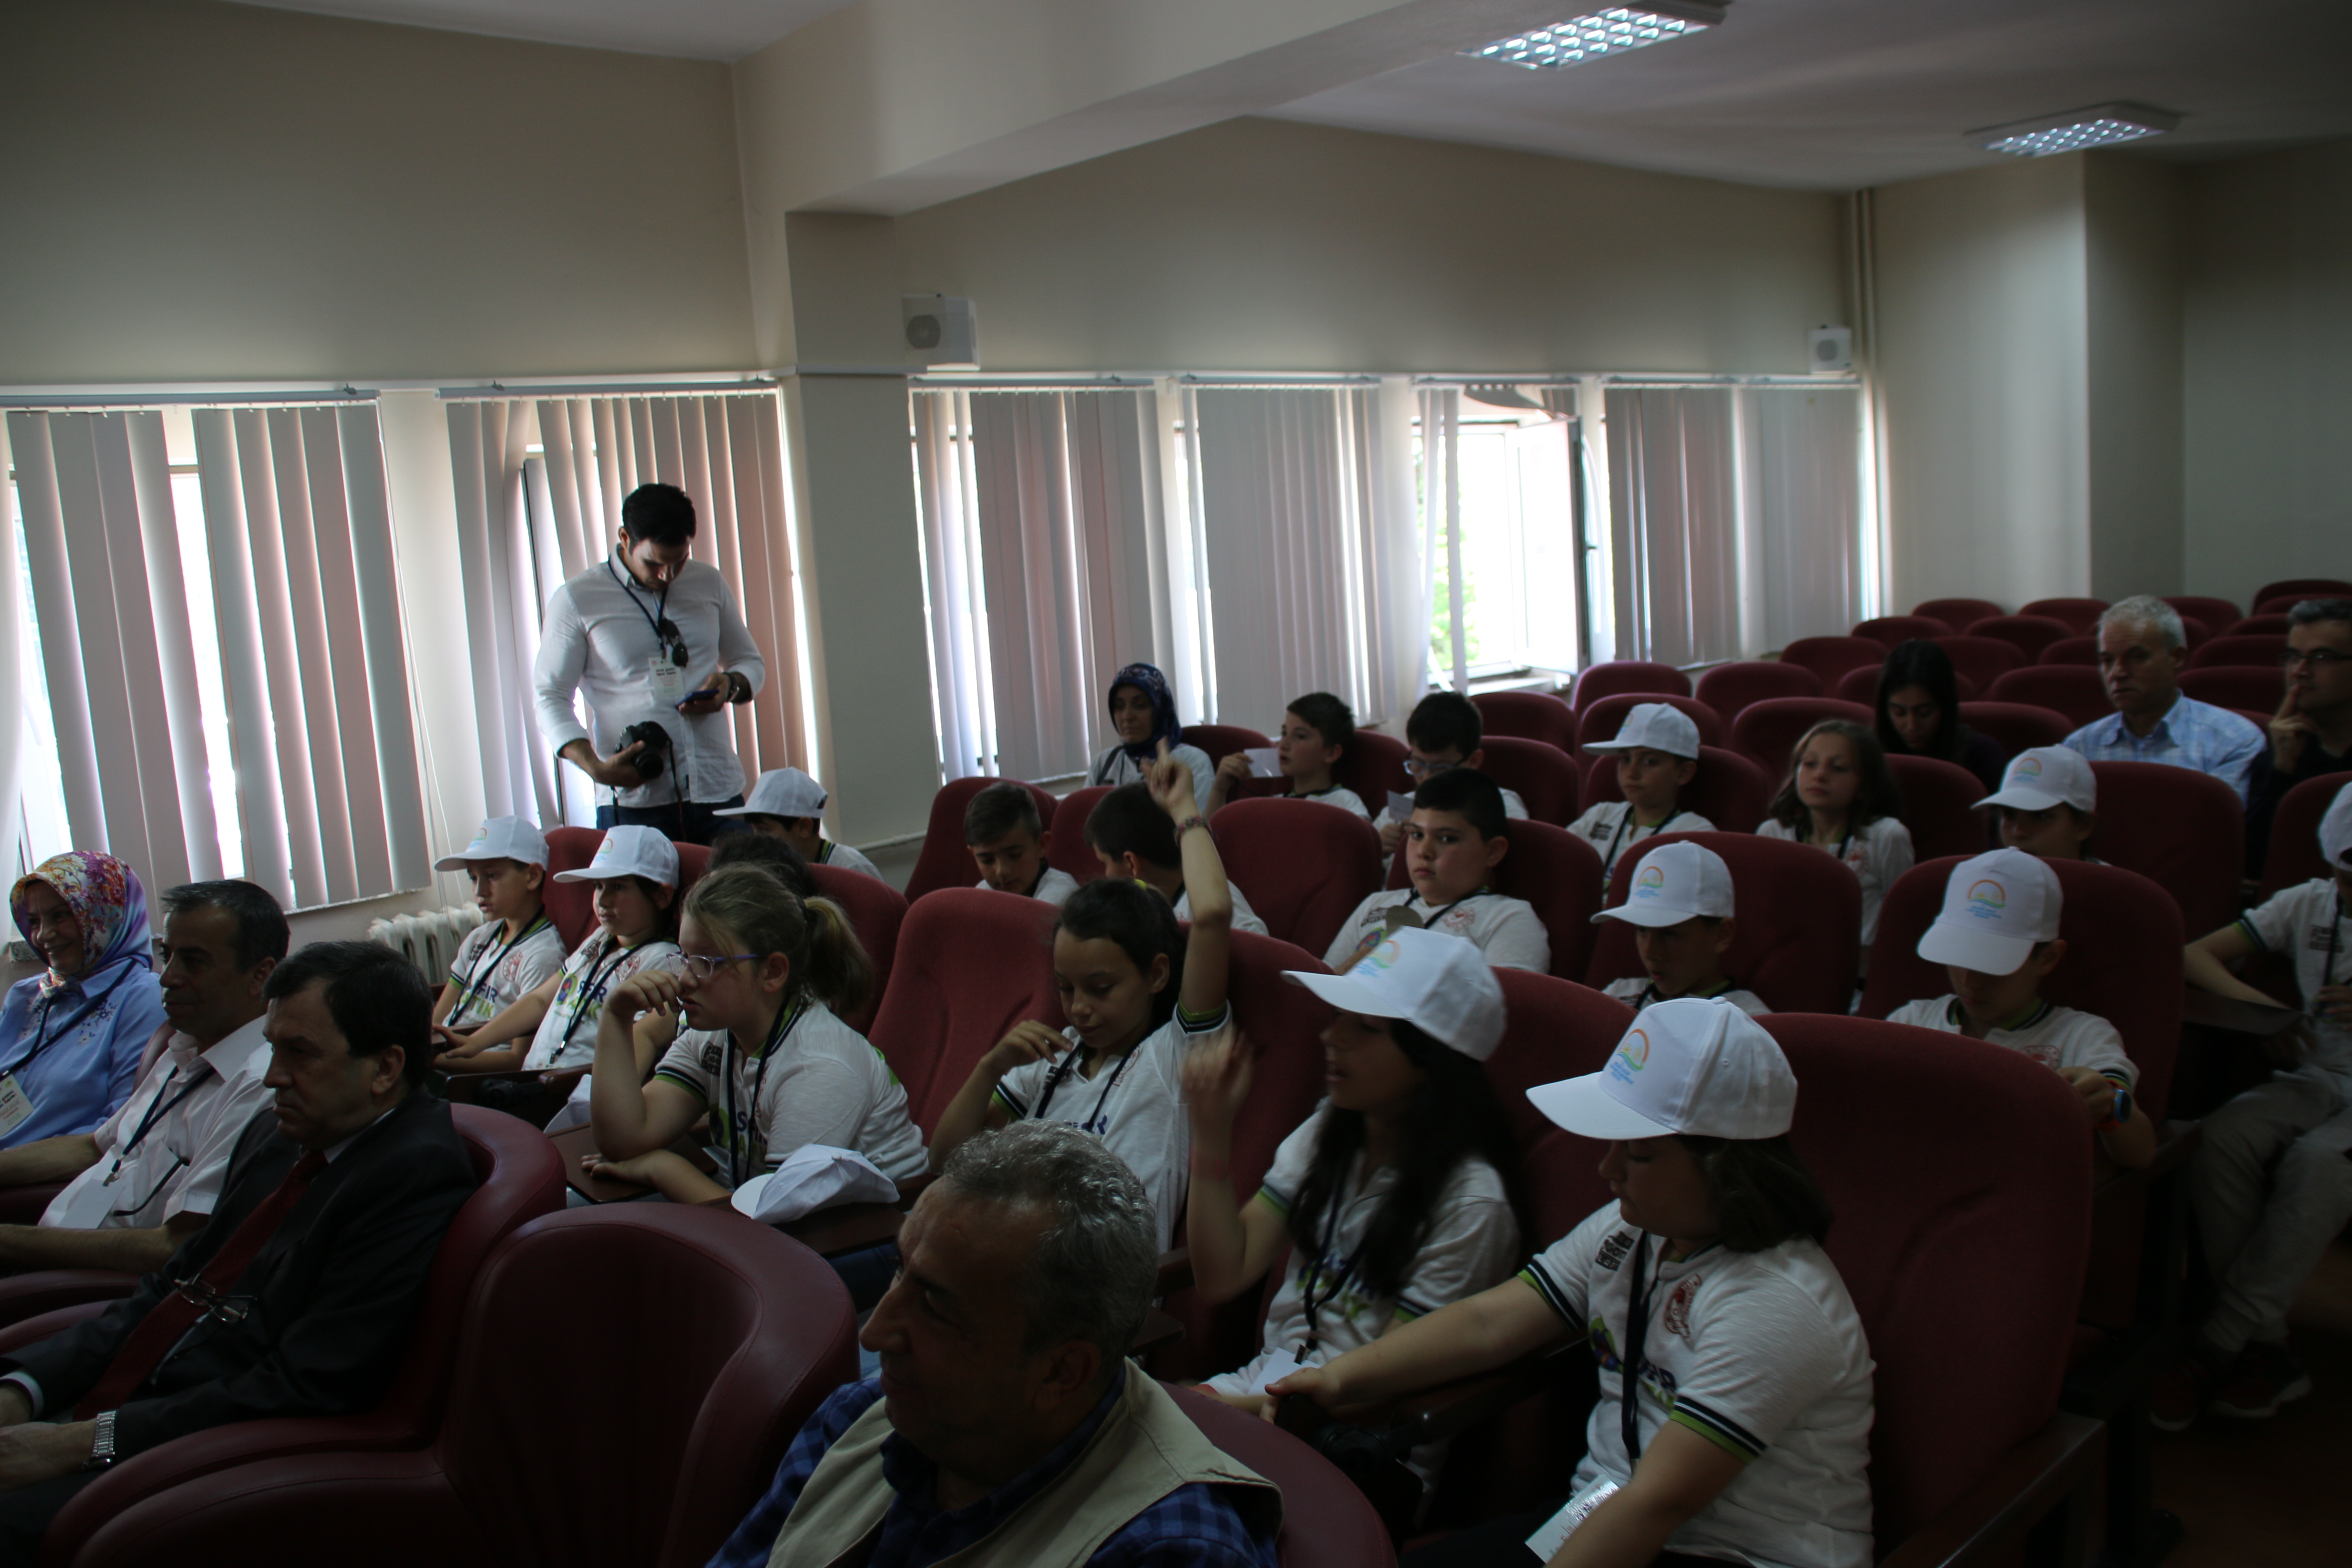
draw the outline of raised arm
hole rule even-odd
[[[1194,798],[1192,773],[1184,763],[1170,756],[1164,741],[1149,773],[1148,787],[1154,800],[1177,825],[1181,868],[1192,923],[1179,994],[1180,1012],[1191,1018],[1209,1018],[1223,1010],[1226,1001],[1231,940],[1232,896],[1222,861],[1205,821],[1185,826],[1202,815]]]
[[[1252,1074],[1252,1056],[1246,1042],[1230,1026],[1218,1044],[1193,1050],[1183,1064],[1183,1089],[1192,1137],[1186,1235],[1197,1289],[1213,1304],[1232,1300],[1263,1279],[1285,1239],[1285,1223],[1274,1208],[1255,1199],[1237,1203],[1230,1170],[1233,1122],[1246,1097]]]

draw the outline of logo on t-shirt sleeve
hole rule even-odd
[[[1612,1271],[1619,1269],[1632,1245],[1628,1233],[1621,1230],[1612,1233],[1606,1237],[1596,1258],[1596,1265],[1602,1269]]]

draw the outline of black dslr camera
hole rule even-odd
[[[620,737],[623,749],[633,743],[642,743],[643,748],[631,760],[642,776],[650,779],[661,774],[672,746],[670,734],[659,722],[646,721],[627,726]]]

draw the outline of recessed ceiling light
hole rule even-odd
[[[1991,152],[2026,157],[2042,156],[2142,139],[2176,130],[2181,121],[2178,115],[2139,105],[2117,102],[2100,105],[1967,132],[1964,139],[1971,144]]]
[[[1461,52],[1466,57],[1538,69],[1558,69],[1640,48],[1721,25],[1725,16],[1724,6],[1693,0],[1655,0],[1642,7],[1609,7]]]

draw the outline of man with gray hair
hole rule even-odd
[[[918,1201],[900,1233],[901,1271],[860,1332],[860,1343],[880,1356],[880,1375],[835,1393],[800,1432],[767,1492],[711,1562],[710,1568],[810,1568],[852,1561],[875,1568],[923,1568],[940,1561],[1043,1568],[1273,1568],[1281,1499],[1271,1484],[1213,1447],[1160,1386],[1125,1358],[1156,1289],[1158,1217],[1141,1182],[1096,1139],[1060,1123],[1027,1121],[968,1140]]]
[[[2284,689],[2279,708],[2269,724],[2268,745],[2254,758],[2250,773],[2246,826],[2247,877],[2262,877],[2273,822],[2280,799],[2299,782],[2352,769],[2352,598],[2305,600],[2294,606],[2281,662]]]
[[[2063,743],[2092,761],[2142,761],[2180,766],[2209,773],[2230,784],[2243,803],[2247,796],[2249,766],[2264,744],[2262,732],[2237,713],[2182,695],[2178,683],[2185,639],[2179,613],[2158,598],[2141,595],[2117,602],[2101,616],[2097,630],[2099,668],[2116,714],[2075,730]]]

